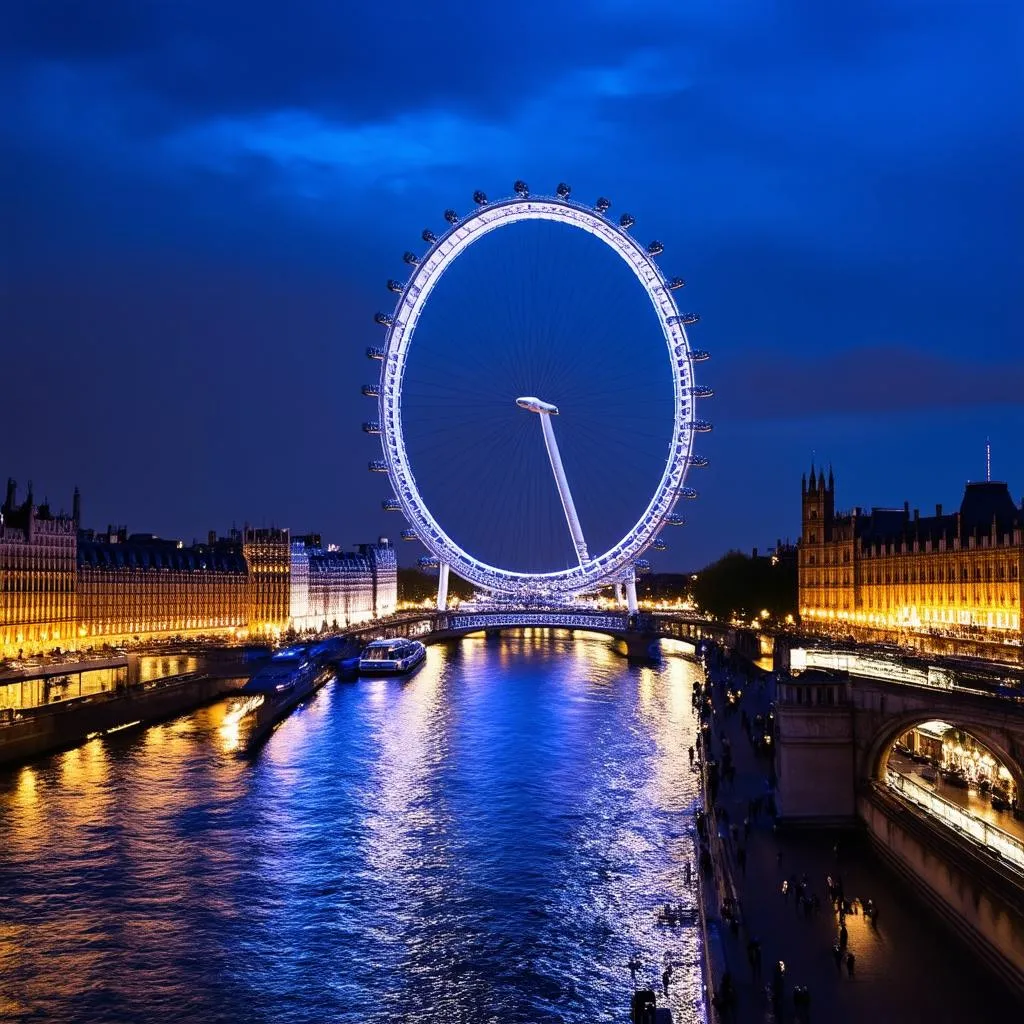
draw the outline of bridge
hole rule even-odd
[[[778,684],[776,740],[777,802],[781,820],[794,824],[858,823],[865,827],[879,853],[920,890],[927,900],[1017,989],[1024,993],[1024,843],[1015,835],[991,825],[971,827],[977,821],[905,777],[886,771],[892,744],[910,728],[935,719],[964,730],[987,747],[1010,772],[1019,794],[1024,793],[1024,697],[965,690],[950,684],[922,685],[903,680],[856,677],[843,673],[811,670]],[[943,823],[934,815],[934,805],[939,805]]]
[[[647,658],[655,656],[658,640],[669,639],[689,644],[694,650],[702,640],[709,639],[726,648],[757,656],[759,641],[755,631],[740,629],[693,615],[638,613],[567,607],[541,608],[520,607],[473,610],[430,611],[407,613],[352,629],[351,634],[365,640],[402,636],[418,639],[427,644],[449,641],[474,633],[541,628],[597,633],[611,637],[628,657]]]

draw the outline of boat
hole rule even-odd
[[[426,656],[426,648],[421,642],[404,638],[392,638],[371,641],[364,649],[359,660],[358,669],[360,675],[404,675],[412,671],[423,662]]]
[[[241,688],[239,710],[245,709],[240,717],[251,718],[252,724],[246,746],[250,748],[256,745],[290,710],[334,676],[334,670],[312,656],[308,647],[294,647],[275,653],[266,667],[262,669]]]

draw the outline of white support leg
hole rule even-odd
[[[623,586],[621,582],[614,583],[614,592],[617,606],[622,607],[625,600]]]
[[[567,480],[553,431],[550,414],[545,413],[540,416],[545,444],[573,542],[581,565],[589,561],[589,554]]]
[[[437,611],[445,611],[447,608],[447,603],[449,576],[449,566],[445,563],[440,563],[439,568],[439,574],[437,598]]]
[[[631,575],[625,582],[625,586],[627,602],[627,609],[630,615],[638,613],[638,606],[635,575]]]

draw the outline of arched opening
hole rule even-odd
[[[888,787],[920,812],[995,852],[1024,870],[1024,830],[1021,768],[998,743],[982,730],[944,721],[930,720],[903,726],[884,748],[880,759],[879,776]]]

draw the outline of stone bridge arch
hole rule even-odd
[[[973,714],[969,711],[951,706],[947,703],[936,704],[899,711],[874,724],[873,733],[861,749],[859,760],[859,774],[862,779],[885,781],[885,765],[889,751],[898,738],[912,728],[929,721],[941,721],[967,733],[986,747],[1006,767],[1013,779],[1019,795],[1024,795],[1024,716],[1017,730],[993,722],[988,716]]]

